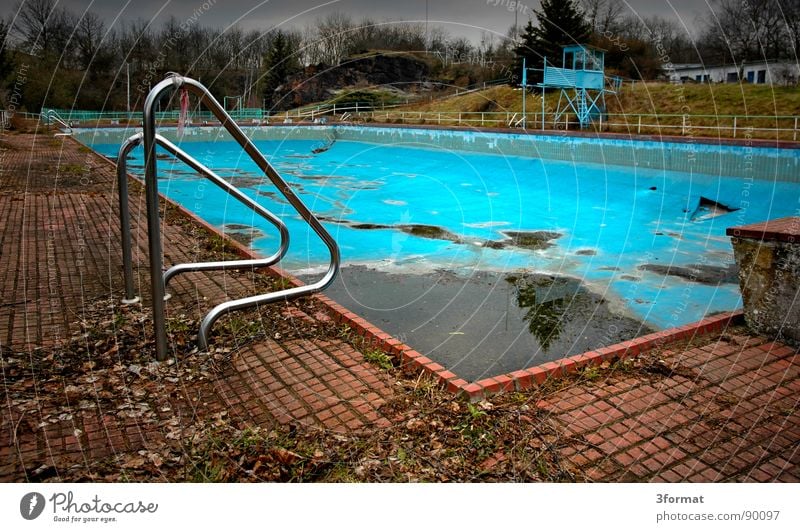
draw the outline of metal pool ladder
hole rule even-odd
[[[68,123],[53,109],[49,109],[45,114],[45,119],[49,122],[51,121],[56,122],[69,131],[57,133],[53,136],[68,136],[72,135],[73,131],[72,126]]]
[[[330,254],[329,268],[321,279],[311,284],[224,302],[211,309],[201,321],[198,336],[198,348],[207,349],[208,335],[215,322],[222,316],[233,311],[278,301],[285,301],[324,290],[332,283],[339,270],[340,258],[338,245],[328,232],[208,90],[196,80],[172,74],[155,86],[146,97],[143,113],[143,131],[127,139],[120,147],[117,162],[117,172],[125,286],[125,297],[122,303],[133,303],[139,300],[134,293],[132,267],[130,217],[128,203],[127,170],[127,156],[134,147],[143,142],[145,157],[145,187],[153,317],[156,342],[156,355],[158,360],[165,360],[167,356],[165,313],[164,303],[167,283],[176,275],[187,272],[263,267],[278,263],[289,249],[289,232],[282,220],[165,138],[156,133],[154,108],[159,99],[170,90],[185,89],[199,97],[200,101],[209,109],[300,215],[326,245]],[[266,258],[178,264],[163,272],[156,157],[155,145],[160,145],[164,149],[274,225],[280,233],[280,247],[275,253]]]

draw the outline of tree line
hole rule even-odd
[[[26,74],[19,107],[35,112],[43,107],[89,109],[123,110],[127,108],[128,83],[131,88],[131,109],[139,109],[147,90],[170,70],[197,78],[218,95],[241,96],[242,106],[270,108],[272,92],[291,75],[301,71],[304,66],[321,64],[335,66],[348,57],[369,50],[417,52],[446,60],[495,63],[510,53],[508,47],[498,45],[489,37],[476,46],[465,38],[452,36],[437,26],[427,31],[424,24],[384,21],[367,18],[356,20],[339,12],[331,14],[302,29],[274,29],[244,31],[236,27],[222,30],[201,25],[202,18],[180,20],[173,16],[158,26],[144,20],[125,21],[111,28],[95,13],[87,11],[79,16],[63,7],[55,0],[26,0],[17,5],[17,18],[0,21],[0,67],[0,92],[6,105],[11,87],[18,86],[20,67]]]
[[[484,68],[478,75],[490,80],[501,74],[513,82],[519,75],[522,56],[530,66],[540,65],[543,57],[560,63],[560,45],[586,41],[607,50],[607,67],[626,77],[649,80],[658,76],[663,63],[693,62],[720,63],[795,57],[800,43],[800,0],[711,0],[712,13],[695,28],[687,29],[678,22],[657,17],[641,18],[626,13],[622,0],[542,0],[524,28],[512,27],[503,39],[486,32],[478,44],[450,34],[440,27],[425,28],[424,24],[375,20],[368,17],[357,20],[341,13],[333,13],[301,29],[273,29],[244,31],[236,27],[223,30],[202,25],[199,15],[182,20],[172,17],[158,26],[143,20],[127,21],[110,28],[95,12],[87,11],[78,15],[60,6],[56,0],[26,0],[16,6],[17,18],[0,21],[0,95],[5,106],[12,91],[17,99],[16,108],[37,112],[42,106],[64,108],[126,110],[129,83],[132,109],[138,109],[149,87],[171,70],[200,79],[218,95],[241,96],[243,106],[270,107],[272,94],[287,78],[309,65],[336,66],[347,58],[371,50],[413,52],[444,66],[469,63]]]

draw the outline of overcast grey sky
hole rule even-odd
[[[521,0],[514,9],[512,0],[412,0],[165,0],[62,0],[58,3],[78,15],[88,9],[100,14],[110,26],[135,19],[154,20],[157,27],[163,19],[173,15],[180,20],[190,17],[206,2],[215,4],[198,18],[202,25],[223,28],[236,23],[244,30],[257,29],[262,30],[277,26],[300,28],[331,12],[339,11],[357,20],[366,16],[397,21],[426,21],[426,4],[429,24],[443,26],[453,35],[462,35],[478,43],[484,31],[502,36],[514,22],[515,10],[521,26],[539,5],[539,0]],[[644,16],[658,15],[681,20],[692,28],[699,16],[709,11],[705,0],[628,0],[623,2],[628,13]],[[7,1],[5,7],[1,8],[6,16],[13,14],[15,2]]]

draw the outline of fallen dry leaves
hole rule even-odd
[[[215,347],[207,354],[193,349],[196,324],[180,313],[169,321],[171,342],[176,357],[164,363],[154,362],[149,330],[149,313],[136,306],[119,308],[113,301],[100,300],[87,304],[81,314],[81,331],[56,348],[17,353],[4,349],[0,358],[5,396],[17,448],[59,446],[64,438],[72,438],[72,452],[47,454],[42,462],[23,461],[17,480],[48,481],[340,481],[351,482],[564,481],[584,480],[583,474],[561,458],[563,449],[575,444],[561,435],[549,418],[548,397],[557,392],[633,375],[654,380],[686,369],[665,364],[656,353],[612,366],[607,364],[532,391],[506,394],[474,404],[459,400],[422,376],[407,376],[395,369],[388,370],[395,383],[394,398],[381,407],[381,414],[392,422],[386,427],[370,427],[357,432],[339,433],[301,425],[253,426],[231,416],[224,408],[207,402],[215,379],[223,378],[236,350]],[[295,322],[280,324],[287,312],[277,309],[270,317],[270,330],[246,329],[255,337],[263,335],[294,337],[311,334],[336,334],[309,323],[299,329]],[[223,326],[220,334],[242,334],[242,330]],[[304,312],[313,316],[313,304],[306,302]],[[264,322],[264,315],[242,323]],[[228,345],[223,335],[216,344]]]

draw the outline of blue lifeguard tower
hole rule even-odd
[[[581,128],[586,128],[592,120],[602,116],[606,109],[605,100],[605,93],[616,93],[621,83],[621,78],[617,77],[606,78],[604,70],[605,50],[589,45],[578,44],[563,46],[562,51],[562,67],[551,66],[544,58],[542,82],[534,85],[542,89],[542,127],[544,127],[545,97],[545,89],[560,89],[558,103],[553,124],[559,123],[566,113],[572,112],[576,115]],[[527,73],[523,73],[523,80],[527,80]]]

